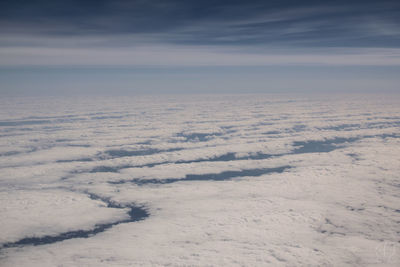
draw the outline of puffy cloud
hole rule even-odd
[[[310,264],[314,265],[369,264],[396,264],[400,260],[397,254],[387,257],[382,247],[397,249],[396,233],[400,214],[395,204],[398,200],[399,146],[399,101],[398,97],[341,95],[333,96],[306,96],[247,95],[241,96],[172,96],[165,97],[149,96],[123,98],[14,98],[4,103],[8,110],[2,110],[0,134],[9,136],[1,142],[0,200],[2,205],[0,220],[4,230],[0,235],[2,243],[14,242],[30,236],[56,235],[80,229],[94,229],[98,224],[122,221],[129,216],[129,209],[114,207],[144,206],[150,215],[146,220],[115,225],[88,238],[74,238],[41,246],[22,246],[18,248],[2,248],[2,264],[7,265],[51,266],[55,264],[88,265],[148,265],[152,264],[205,265]],[[287,165],[291,168],[266,172],[258,171]],[[108,201],[88,197],[90,193]],[[150,181],[146,183],[134,183],[138,179]],[[231,179],[218,179],[226,174]]]

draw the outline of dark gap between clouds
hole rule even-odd
[[[237,171],[227,171],[219,173],[201,174],[188,174],[183,178],[151,179],[136,179],[116,181],[115,182],[109,181],[110,184],[116,184],[133,183],[139,186],[149,184],[169,184],[177,182],[194,181],[216,181],[231,180],[232,178],[250,176],[255,177],[271,173],[281,173],[288,169],[292,166],[282,166],[280,167],[272,168],[268,168],[248,169]]]
[[[40,237],[27,237],[15,242],[11,242],[5,243],[1,245],[0,249],[23,246],[30,245],[35,245],[33,246],[51,244],[62,241],[75,238],[88,238],[105,231],[116,225],[144,220],[150,215],[148,211],[143,207],[130,204],[123,205],[110,200],[109,198],[102,197],[98,195],[92,193],[88,193],[89,197],[94,200],[99,200],[107,204],[107,207],[110,208],[123,209],[127,208],[130,210],[126,213],[129,215],[129,218],[111,223],[100,224],[96,224],[93,229],[87,230],[78,230],[65,232],[57,235],[48,235]]]

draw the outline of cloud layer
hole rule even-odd
[[[399,214],[398,206],[399,140],[399,99],[395,97],[338,95],[326,97],[293,97],[274,95],[204,96],[165,96],[74,98],[10,98],[2,101],[0,117],[0,179],[1,223],[4,230],[0,235],[2,244],[0,261],[4,266],[27,265],[33,266],[76,265],[212,265],[302,265],[385,264],[395,266],[399,261],[397,237]],[[129,221],[130,207],[144,207],[149,216],[140,221]],[[29,237],[40,238],[47,237],[47,243],[37,246],[17,242]],[[105,224],[113,226],[77,238],[76,231],[89,231]],[[58,240],[58,236],[69,236],[74,238]]]

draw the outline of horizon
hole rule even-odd
[[[98,94],[177,93],[234,93],[241,92],[266,93],[303,91],[308,92],[330,91],[400,93],[400,70],[400,4],[396,1],[337,1],[333,2],[309,1],[179,1],[175,0],[163,1],[67,1],[57,2],[40,0],[36,1],[3,1],[0,6],[0,95],[31,95]]]

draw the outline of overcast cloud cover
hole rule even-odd
[[[400,265],[400,138],[400,1],[177,1],[145,0],[123,1],[16,1],[0,1],[0,266],[387,266]]]
[[[218,76],[212,92],[226,92],[233,84],[240,85],[230,90],[234,92],[254,92],[297,91],[297,87],[310,92],[320,91],[387,92],[398,92],[400,61],[400,5],[397,1],[158,1],[3,1],[0,5],[0,71],[1,93],[7,95],[24,94],[39,95],[58,94],[93,93],[93,87],[101,87],[100,93],[165,93],[174,92],[199,93],[211,90],[207,81]],[[241,79],[254,81],[260,85],[253,88],[246,88]],[[284,81],[280,78],[271,77],[273,72],[278,72],[288,77]],[[42,69],[55,67],[62,70],[55,74]],[[111,70],[122,67],[126,75],[120,75]],[[301,73],[299,77],[292,75],[294,68]],[[341,68],[329,75],[332,66]],[[308,75],[314,76],[315,80],[307,83]],[[234,72],[238,70],[242,72],[240,80]],[[163,77],[159,78],[158,72],[161,66]],[[259,67],[257,76],[253,74],[255,67]],[[198,75],[198,67],[202,67],[202,74]],[[82,75],[82,69],[92,74]],[[362,81],[368,79],[367,86],[363,86]],[[56,88],[58,84],[62,84],[63,88]],[[175,71],[182,73],[177,77]],[[378,74],[384,71],[386,76]]]
[[[400,135],[400,97],[380,96],[293,97],[274,95],[188,96],[107,97],[65,98],[55,97],[2,99],[0,119],[0,262],[2,266],[214,266],[398,266],[400,259],[399,235]]]

